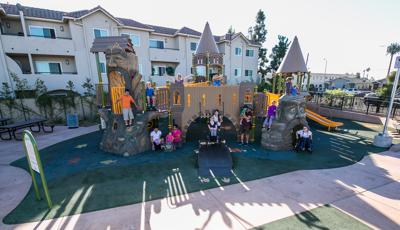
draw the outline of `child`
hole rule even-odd
[[[122,109],[123,117],[126,127],[128,127],[132,125],[132,121],[134,118],[133,111],[132,113],[131,103],[133,103],[137,109],[138,107],[134,100],[130,95],[129,93],[129,89],[125,89],[125,93],[117,100],[117,103],[121,102],[122,106]]]
[[[181,147],[181,137],[182,133],[180,129],[177,128],[179,127],[175,124],[173,127],[172,131],[171,132],[174,138],[174,141],[173,139],[175,149]]]
[[[286,93],[287,95],[291,95],[292,91],[292,79],[290,78],[288,78],[285,84],[286,88]]]
[[[296,137],[298,141],[296,148],[295,147],[296,151],[302,150],[303,151],[308,150],[311,154],[312,150],[312,132],[309,130],[307,126],[304,126],[303,129],[296,132]]]
[[[250,130],[252,125],[252,117],[248,114],[245,115],[245,116],[241,118],[240,123],[241,144],[243,145],[244,143],[244,139],[246,139],[246,145],[248,145],[249,139]]]
[[[146,91],[147,105],[149,109],[154,109],[154,106],[156,102],[156,96],[155,98],[154,88],[152,86],[151,82],[147,82],[146,87]]]
[[[271,105],[269,106],[267,111],[267,115],[266,120],[265,118],[263,125],[263,129],[268,123],[268,131],[271,127],[273,119],[276,117],[276,109],[277,111],[276,101],[272,101]]]
[[[208,127],[210,131],[210,141],[212,142],[216,142],[217,140],[217,131],[218,127],[216,121],[215,123],[214,119],[210,119],[210,121]]]
[[[171,132],[169,132],[166,137],[165,140],[166,140],[165,147],[165,151],[172,151],[174,148],[173,141],[174,143],[174,137]]]
[[[162,140],[161,135],[162,137],[162,132],[157,128],[159,127],[155,127],[153,131],[150,134],[151,144],[152,142],[153,148],[155,151],[160,150],[161,150]]]

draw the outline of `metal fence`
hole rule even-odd
[[[369,114],[378,115],[382,116],[387,114],[388,107],[389,103],[389,98],[380,99],[382,98],[369,98],[357,96],[335,96],[324,94],[314,94],[309,102],[315,103],[321,106],[321,107],[330,108],[361,113]],[[400,116],[400,99],[395,101],[393,105],[392,116]]]

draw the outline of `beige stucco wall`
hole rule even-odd
[[[2,28],[5,33],[9,33],[14,34],[23,33],[22,25],[20,20],[18,19],[3,19],[2,21],[1,19],[2,27]],[[9,28],[5,25],[9,24],[10,26],[10,28]]]

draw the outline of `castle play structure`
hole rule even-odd
[[[167,82],[166,86],[156,87],[156,105],[157,111],[146,111],[145,85],[138,71],[138,60],[129,37],[123,36],[99,37],[94,40],[91,51],[95,54],[99,71],[99,86],[97,96],[101,99],[103,107],[100,111],[100,115],[104,122],[105,128],[100,147],[105,151],[123,155],[130,155],[145,151],[151,148],[148,130],[154,120],[160,117],[167,117],[169,130],[174,123],[181,127],[184,140],[191,122],[200,117],[204,117],[217,109],[226,118],[232,122],[238,135],[240,116],[240,109],[245,105],[253,109],[253,114],[260,117],[264,116],[268,105],[274,100],[279,101],[278,118],[274,121],[270,131],[264,130],[262,134],[262,146],[269,149],[292,149],[292,133],[301,126],[308,126],[306,116],[332,129],[339,125],[305,109],[304,95],[295,96],[284,96],[279,99],[286,78],[294,76],[300,89],[308,89],[310,74],[307,70],[297,38],[294,39],[278,71],[274,76],[272,93],[258,92],[256,84],[251,82],[243,82],[238,85],[228,85],[224,84],[227,78],[224,74],[223,55],[219,51],[207,22],[202,34],[198,47],[193,57],[192,62],[195,74],[190,83],[183,83]],[[137,103],[141,105],[135,116],[135,123],[132,127],[126,128],[122,119],[120,105],[117,101],[127,88]],[[107,66],[108,89],[104,88],[100,72],[99,53],[105,53]],[[253,124],[253,131],[251,139],[254,141],[255,118]],[[106,108],[107,103],[112,108]],[[308,74],[307,85],[305,78]]]

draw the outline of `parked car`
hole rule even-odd
[[[344,89],[344,92],[351,94],[356,94],[354,95],[361,93],[361,91],[360,91],[355,88],[351,88],[347,89]]]

